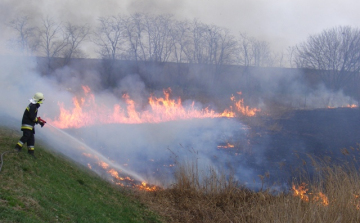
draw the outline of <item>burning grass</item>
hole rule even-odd
[[[292,186],[286,191],[275,191],[271,189],[256,191],[249,190],[242,186],[233,178],[218,173],[210,167],[206,173],[198,170],[196,162],[178,165],[175,175],[176,181],[170,188],[151,192],[140,192],[136,194],[140,199],[165,218],[167,222],[285,222],[360,222],[360,175],[354,167],[334,165],[329,162],[313,160],[313,168],[317,170],[317,174],[307,178],[303,173],[299,174],[300,179],[293,179]]]
[[[102,103],[97,103],[95,95],[91,93],[91,89],[87,86],[82,86],[83,90],[83,97],[79,96],[74,96],[72,101],[73,105],[71,109],[66,109],[63,102],[58,102],[60,112],[59,116],[53,120],[49,119],[50,123],[59,128],[79,128],[85,126],[95,125],[100,123],[104,124],[115,123],[139,124],[140,123],[156,123],[177,120],[182,120],[208,118],[216,118],[225,117],[229,118],[240,117],[252,117],[262,110],[255,108],[251,108],[244,104],[244,100],[241,92],[237,92],[237,98],[233,94],[230,98],[230,106],[222,112],[218,112],[208,107],[202,108],[202,106],[196,105],[194,100],[191,104],[184,105],[180,97],[176,99],[171,98],[171,88],[163,89],[163,97],[158,97],[151,95],[148,99],[148,103],[144,105],[133,100],[128,94],[124,94],[118,104],[106,105]]]

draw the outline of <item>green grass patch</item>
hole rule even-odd
[[[37,160],[30,156],[25,149],[20,153],[8,153],[3,156],[4,161],[0,175],[0,222],[103,222],[160,222],[159,217],[148,209],[146,206],[127,195],[128,191],[113,185],[102,179],[86,168],[78,165],[71,161],[42,147],[41,143],[37,143],[35,152]],[[0,154],[8,150],[12,150],[21,135],[21,131],[16,131],[3,128],[0,128]]]

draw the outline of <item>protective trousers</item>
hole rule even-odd
[[[21,130],[23,131],[23,135],[20,139],[18,143],[16,144],[16,148],[20,150],[22,149],[24,143],[27,143],[28,150],[30,151],[34,151],[35,138],[34,135],[34,130]]]

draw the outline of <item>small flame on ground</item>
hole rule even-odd
[[[360,195],[356,194],[352,195],[354,196],[354,201],[352,202],[357,210],[360,210]]]
[[[255,114],[259,112],[262,110],[255,108],[250,108],[249,106],[245,106],[244,103],[244,99],[242,99],[236,100],[234,95],[232,95],[230,99],[235,103],[235,107],[237,112],[239,112],[244,116],[249,116],[251,117],[257,115]],[[242,95],[242,92],[237,92],[237,94]]]
[[[310,201],[309,196],[313,197],[312,198],[312,201],[317,202],[323,205],[323,206],[327,206],[329,205],[329,201],[327,196],[321,192],[316,193],[318,194],[313,194],[311,193],[307,194],[308,190],[306,187],[308,185],[304,183],[301,183],[297,188],[294,184],[292,185],[293,195],[297,197],[300,197],[300,199],[306,202],[308,202]]]
[[[119,186],[136,188],[140,190],[149,191],[154,191],[159,190],[162,188],[161,187],[153,185],[149,185],[145,181],[141,182],[133,179],[129,176],[120,176],[120,172],[116,170],[112,168],[111,169],[109,164],[105,162],[100,160],[95,156],[91,154],[87,153],[83,153],[84,156],[90,158],[98,160],[96,164],[104,170],[113,177],[112,181],[117,185]],[[88,166],[90,169],[94,169],[93,168],[88,162]]]
[[[306,190],[306,185],[307,184],[303,183],[302,184],[298,186],[298,189],[293,183],[292,188],[294,197],[295,196],[300,197],[300,199],[307,202],[309,201],[309,197],[306,194],[308,190],[307,188]]]
[[[156,191],[162,188],[158,187],[159,186],[149,186],[146,182],[142,182],[141,185],[136,185],[135,187],[141,190],[148,191]]]
[[[216,147],[219,149],[223,149],[232,148],[236,147],[232,144],[228,143],[225,145],[220,145]]]
[[[345,106],[335,107],[331,106],[327,106],[327,108],[331,109],[338,108],[358,108],[358,105],[354,104],[349,104]]]
[[[106,169],[110,166],[108,164],[102,161],[101,160],[98,164],[104,169]]]

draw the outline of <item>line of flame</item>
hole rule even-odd
[[[64,108],[64,103],[60,102],[58,103],[60,111],[59,117],[48,121],[58,128],[79,128],[85,126],[100,124],[121,123],[129,124],[150,123],[154,123],[197,118],[215,118],[226,117],[231,118],[236,116],[235,112],[248,116],[253,116],[261,109],[251,109],[247,106],[244,106],[243,98],[236,102],[234,95],[230,98],[235,104],[234,112],[232,106],[221,113],[218,113],[213,110],[208,108],[200,109],[195,108],[194,102],[188,107],[184,107],[180,98],[176,100],[170,98],[171,89],[170,88],[163,90],[164,96],[159,98],[152,96],[148,98],[149,109],[139,112],[136,108],[136,103],[126,94],[122,95],[126,105],[126,108],[121,107],[120,104],[115,104],[112,109],[109,108],[104,105],[98,105],[93,94],[90,93],[90,88],[86,86],[83,86],[85,97],[79,99],[76,97],[73,98],[73,108],[68,110]]]

